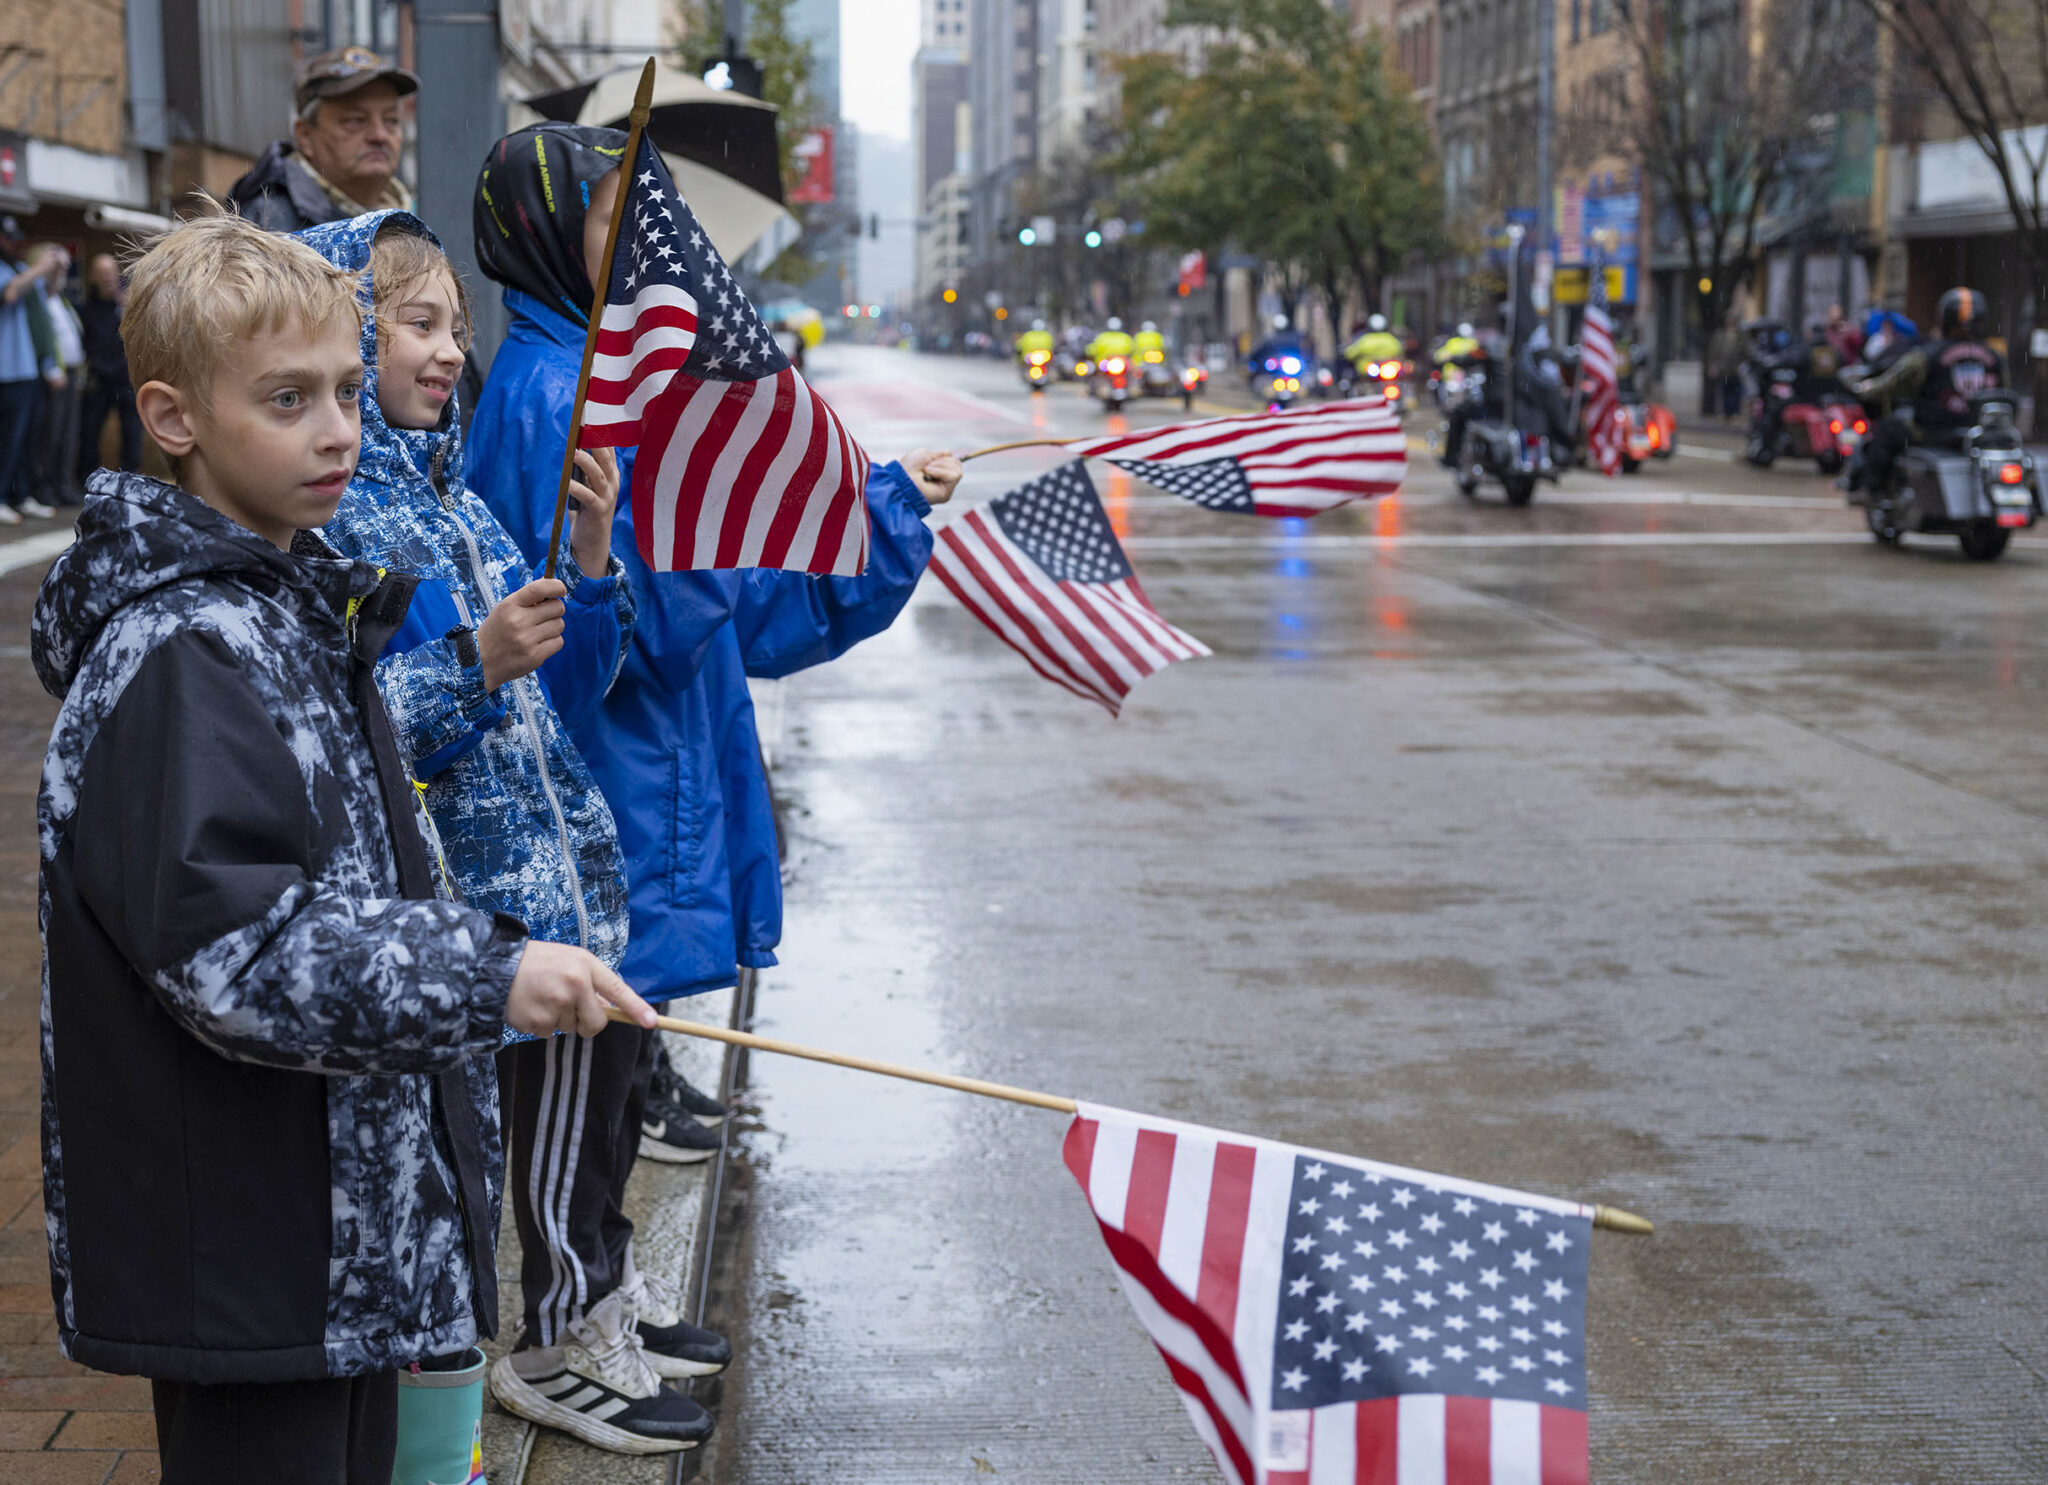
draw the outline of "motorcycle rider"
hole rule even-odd
[[[1140,361],[1154,361],[1163,362],[1165,358],[1165,339],[1154,321],[1145,320],[1133,340],[1135,353]]]
[[[1439,367],[1463,357],[1469,357],[1479,348],[1474,332],[1474,327],[1468,322],[1460,322],[1454,333],[1442,343],[1432,355]]]
[[[1447,468],[1457,468],[1467,425],[1475,418],[1505,420],[1506,379],[1500,375],[1497,352],[1505,353],[1506,338],[1494,331],[1483,337],[1463,336],[1470,344],[1470,349],[1444,361],[1446,365],[1454,364],[1468,372],[1476,371],[1485,374],[1478,401],[1469,395],[1461,397],[1450,409],[1440,463]]]
[[[1105,329],[1095,337],[1088,348],[1088,358],[1099,366],[1104,357],[1123,356],[1127,361],[1133,353],[1134,343],[1133,337],[1123,329],[1121,318],[1112,317],[1107,320]]]
[[[1038,351],[1049,356],[1054,346],[1053,337],[1043,319],[1035,319],[1030,328],[1018,337],[1015,348],[1020,362],[1028,364],[1029,356]]]
[[[1399,338],[1390,333],[1386,316],[1376,313],[1368,318],[1365,331],[1345,348],[1344,354],[1362,377],[1367,374],[1365,368],[1369,365],[1383,365],[1389,361],[1399,364],[1405,349]]]
[[[1915,443],[1938,448],[1953,448],[1976,420],[1970,398],[1977,392],[2006,385],[2004,359],[1980,337],[1989,315],[1983,294],[1958,285],[1941,296],[1938,313],[1939,338],[1910,348],[1885,370],[1859,380],[1851,389],[1873,414],[1883,410],[1863,448],[1863,469],[1850,471],[1849,489],[1888,490],[1896,458]]]

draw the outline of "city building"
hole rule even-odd
[[[968,46],[971,34],[968,0],[923,0],[920,46],[912,65],[913,216],[916,220],[917,266],[914,293],[918,305],[929,306],[948,287],[955,287],[966,262],[966,202],[971,163],[971,110],[968,99]]]

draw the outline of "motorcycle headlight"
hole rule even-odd
[[[1301,369],[1302,363],[1298,358],[1291,356],[1281,358],[1281,369],[1291,376],[1297,374]]]

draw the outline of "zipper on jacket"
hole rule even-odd
[[[518,707],[544,795],[553,818],[574,904],[579,946],[589,949],[590,931],[587,907],[565,814],[552,783],[538,719],[531,700],[521,683],[533,680],[529,674],[506,683]],[[430,470],[430,481],[443,508],[460,533],[471,565],[472,577],[484,599],[493,608],[504,598],[484,562],[476,540],[440,476],[445,443],[435,451]]]

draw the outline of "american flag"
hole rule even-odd
[[[1212,509],[1268,516],[1312,516],[1343,503],[1393,494],[1405,474],[1406,445],[1398,417],[1376,396],[1258,415],[1199,420],[1136,433],[1076,441],[1065,445],[1071,454],[1106,459],[1168,492]]]
[[[1209,655],[1208,647],[1158,616],[1146,597],[1080,461],[1076,460],[1032,481],[940,530],[929,568],[978,619],[1048,679],[1117,713],[1124,697],[1136,682],[1176,661]]]
[[[1584,1306],[1593,1208],[1084,1103],[1066,1137],[1065,1161],[1087,1194],[1127,1295],[1161,1354],[1196,1428],[1232,1485],[1585,1485],[1588,1473]]]
[[[1586,446],[1595,464],[1608,476],[1617,475],[1623,456],[1626,413],[1618,403],[1618,367],[1612,325],[1607,308],[1606,273],[1597,258],[1590,271],[1590,285],[1580,335],[1579,387],[1585,410]]]
[[[653,144],[643,137],[624,206],[587,394],[581,444],[586,447],[639,445],[632,490],[634,526],[643,556],[654,570],[766,567],[836,575],[857,575],[866,564],[868,533],[864,492],[869,464],[866,453],[786,358],[679,194]]]

